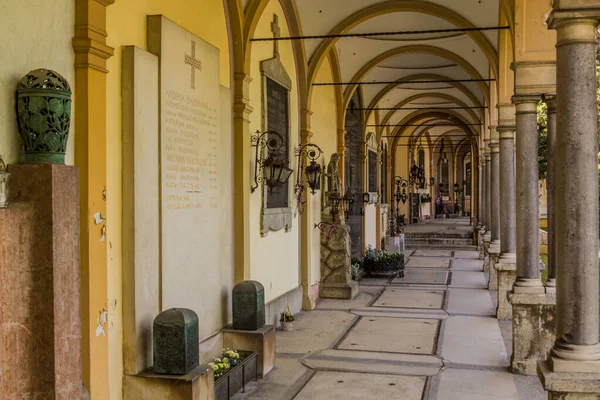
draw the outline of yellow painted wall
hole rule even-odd
[[[556,54],[555,45],[556,43],[556,30],[549,30],[545,22],[551,10],[551,0],[516,0],[515,5],[515,61],[527,61],[556,60]]]
[[[121,80],[122,46],[133,45],[147,50],[146,19],[147,15],[162,14],[173,21],[220,49],[220,84],[230,88],[230,66],[227,28],[222,0],[204,0],[200,1],[186,0],[127,0],[119,1],[107,8],[107,25],[108,37],[107,44],[115,49],[115,56],[108,60],[107,96],[107,226],[109,271],[108,282],[109,300],[109,353],[110,391],[111,399],[119,399],[122,395],[122,373],[123,369],[122,350],[122,275],[122,198],[121,193],[122,181]],[[68,23],[72,26],[72,17]]]
[[[39,68],[53,69],[66,78],[74,93],[74,54],[71,41],[74,34],[75,4],[74,0],[64,0],[24,2],[13,0],[0,3],[0,94],[0,154],[7,164],[20,162],[21,153],[21,140],[18,133],[15,101],[17,85],[22,77],[32,70]],[[74,144],[74,121],[72,118],[70,134],[67,147],[66,164],[73,164]]]
[[[299,230],[300,220],[299,216],[295,211],[296,207],[294,203],[293,190],[297,172],[293,172],[288,182],[290,190],[290,205],[294,213],[291,229],[287,233],[283,230],[269,232],[267,236],[260,237],[262,197],[260,187],[250,196],[250,275],[252,280],[256,280],[262,283],[265,289],[265,301],[268,302],[299,286],[300,279],[299,268]],[[263,121],[262,98],[263,94],[260,67],[260,62],[273,57],[273,42],[253,42],[251,50],[251,62],[250,69],[253,80],[250,84],[250,105],[255,109],[250,116],[250,131],[254,132],[258,130],[263,131]],[[282,62],[292,82],[292,89],[290,95],[290,157],[292,168],[296,169],[293,151],[298,145],[299,141],[298,104],[298,91],[293,49],[290,41],[279,42],[279,51]],[[265,9],[255,30],[254,37],[272,37],[271,25],[273,14],[277,14],[282,36],[290,36],[283,11],[277,0],[271,0]],[[253,169],[254,163],[254,153],[251,159]]]
[[[323,151],[323,159],[319,160],[324,166],[325,172],[332,154],[337,152],[337,127],[335,117],[336,113],[335,94],[334,88],[329,86],[317,86],[313,88],[311,128],[313,135],[311,142],[319,146]],[[321,221],[321,200],[326,188],[326,181],[321,190],[314,195],[309,195],[311,215],[309,228],[311,231],[311,285],[317,284],[320,280],[320,231],[313,228],[315,224]],[[321,66],[316,77],[316,82],[332,82],[334,79],[329,61],[325,61]]]

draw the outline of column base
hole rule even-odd
[[[512,320],[512,306],[507,296],[512,292],[513,285],[516,279],[516,262],[509,263],[510,260],[505,258],[501,255],[498,264],[494,267],[497,271],[498,291],[497,295],[498,297],[498,303],[496,313],[497,319],[502,320]]]
[[[123,382],[123,398],[126,400],[133,399],[156,400],[170,399],[177,400],[212,400],[215,398],[213,370],[201,366],[183,376],[173,375],[164,375],[154,374],[151,368],[137,375],[125,375]]]
[[[590,345],[575,345],[562,343],[558,340],[552,349],[549,360],[550,366],[554,372],[579,373],[589,373],[600,374],[600,344]]]
[[[512,372],[516,374],[530,375],[535,376],[538,360],[546,360],[555,340],[555,307],[556,299],[554,295],[544,294],[518,293],[512,293],[509,298],[512,305],[513,323],[513,350],[511,358],[511,364]]]
[[[579,373],[553,372],[549,361],[538,361],[537,366],[537,373],[545,390],[548,391],[548,400],[600,400],[600,373]]]
[[[545,287],[546,293],[555,294],[556,294],[556,279],[554,278],[549,278],[545,284]]]
[[[500,252],[499,247],[492,247],[491,244],[488,250],[488,269],[489,273],[488,290],[493,291],[498,290],[498,278],[497,271],[495,265],[499,262]]]
[[[345,299],[353,299],[358,293],[358,283],[354,281],[351,281],[346,283],[332,283],[322,282],[319,289],[319,296],[322,298]]]
[[[228,328],[223,328],[223,346],[227,348],[239,350],[256,351],[258,354],[257,358],[258,368],[258,376],[263,377],[275,367],[276,341],[276,335],[274,325],[266,325],[256,331],[242,330],[236,330]]]
[[[518,278],[517,279],[514,284],[513,288],[513,292],[516,293],[539,294],[544,294],[546,291],[540,279]]]

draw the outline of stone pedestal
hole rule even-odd
[[[353,299],[358,292],[358,283],[352,280],[351,275],[351,246],[350,231],[348,227],[337,215],[334,222],[335,228],[334,233],[330,233],[330,229],[327,227],[321,230],[321,274],[322,278],[319,289],[319,297],[324,298]],[[322,221],[330,222],[332,219],[331,215],[322,213]]]
[[[538,361],[537,366],[537,373],[545,390],[548,391],[548,400],[600,400],[600,373],[581,373],[553,372],[548,361]]]
[[[554,295],[546,294],[512,293],[510,299],[513,309],[513,352],[511,358],[512,373],[536,376],[536,367],[538,360],[546,360],[555,340],[555,309],[556,299]]]
[[[489,275],[488,290],[494,291],[498,289],[498,280],[497,271],[495,267],[499,260],[500,254],[500,249],[499,244],[492,243],[487,249],[488,255],[487,259]]]
[[[237,350],[256,351],[258,354],[258,373],[260,377],[263,377],[273,369],[275,365],[276,343],[276,333],[273,325],[266,325],[259,329],[251,331],[243,330],[234,330],[229,327],[222,330],[223,336],[223,347]]]
[[[0,209],[0,280],[2,287],[0,299],[0,397],[7,399],[27,398],[80,399],[82,395],[82,378],[80,286],[79,181],[78,167],[44,164],[31,165],[13,165],[8,168],[11,175],[10,187],[11,195],[9,209]]]
[[[511,303],[509,301],[508,296],[512,291],[516,276],[516,260],[511,261],[500,258],[499,262],[495,267],[497,272],[498,292],[497,318],[500,320],[511,320],[513,315],[513,311]]]
[[[491,235],[489,231],[488,231],[484,233],[483,238],[484,261],[484,272],[489,272],[490,266],[489,250],[491,238]]]
[[[201,366],[185,375],[164,375],[154,374],[151,368],[136,375],[125,375],[123,383],[123,396],[124,400],[136,400],[140,399],[149,400],[162,400],[166,399],[175,400],[214,400],[214,377],[212,369]]]

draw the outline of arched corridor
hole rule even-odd
[[[600,400],[600,326],[598,98],[600,0],[38,0],[2,4],[0,87],[0,183],[0,400],[32,397],[103,400],[206,399],[317,399],[322,398]]]

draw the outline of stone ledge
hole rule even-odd
[[[347,299],[350,300],[354,298],[358,293],[358,283],[354,281],[351,281],[347,283],[340,283],[322,282],[319,288],[319,293],[321,298]]]
[[[257,361],[258,367],[258,373],[260,377],[264,377],[275,367],[276,357],[276,335],[274,325],[266,325],[256,330],[239,330],[231,329],[231,325],[223,329],[223,347],[241,350],[254,351],[258,353]]]
[[[495,269],[498,271],[508,271],[506,272],[516,271],[516,263],[511,263],[505,262],[501,259],[499,262],[495,264]]]
[[[572,393],[596,395],[597,397],[586,397],[583,399],[600,398],[600,374],[590,373],[576,373],[554,372],[550,369],[549,361],[538,361],[537,368],[537,373],[545,390],[550,392],[567,393]]]
[[[554,294],[544,293],[540,294],[534,293],[514,293],[514,292],[510,294],[509,293],[509,297],[511,304],[528,305],[556,305],[556,297]]]
[[[123,398],[126,400],[132,399],[157,400],[167,399],[180,400],[214,400],[214,379],[213,370],[201,366],[184,375],[162,375],[153,373],[152,367],[136,375],[125,375],[123,382]]]

